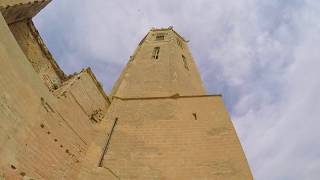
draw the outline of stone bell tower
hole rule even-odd
[[[205,91],[195,64],[192,59],[192,57],[185,40],[172,29],[152,29],[141,42],[133,56],[131,58],[126,68],[115,86],[113,90],[113,95],[123,97],[147,97],[170,96],[177,93],[181,95],[204,95]]]
[[[220,95],[207,95],[185,39],[170,27],[162,29],[152,29],[140,43],[114,87],[111,94],[112,102],[106,116],[106,122],[113,122],[113,126],[110,126],[105,148],[99,165],[107,169],[120,179],[224,179],[228,180],[237,179],[253,179],[248,164],[232,123]]]

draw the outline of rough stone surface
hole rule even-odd
[[[20,21],[25,19],[29,19],[33,17],[44,7],[52,0],[1,0],[0,3],[0,10],[2,14],[7,22],[9,24]]]
[[[245,179],[250,179],[251,175],[240,144],[228,115],[223,104],[220,96],[215,96],[211,97],[183,97],[175,99],[149,99],[121,100],[115,99],[112,103],[107,115],[107,119],[113,119],[118,118],[118,122],[114,129],[110,146],[104,158],[103,165],[110,169],[122,179],[187,179],[191,177],[195,179],[226,179],[230,180]]]
[[[220,95],[207,95],[192,57],[185,40],[171,28],[159,29],[152,29],[140,43],[114,87],[109,97],[105,93],[90,68],[66,77],[46,47],[33,24],[31,18],[36,15],[50,0],[1,0],[0,5],[0,171],[0,179],[45,179],[70,180],[77,179],[84,180],[93,179],[97,180],[114,179],[221,179],[225,180],[242,179],[253,179],[240,143],[223,103]]]
[[[151,30],[140,44],[131,58],[121,76],[112,91],[112,95],[123,97],[137,97],[168,96],[177,93],[184,95],[205,94],[205,91],[197,69],[187,45],[184,40],[180,37],[171,29],[164,29],[162,30]],[[155,47],[160,47],[157,59],[153,57]],[[155,40],[157,36],[164,36],[164,40]],[[184,65],[182,56],[185,56],[186,65]],[[181,42],[181,48],[178,44],[177,41]]]
[[[45,46],[40,37],[33,24],[31,20],[23,20],[25,21],[20,21],[16,23],[10,24],[9,27],[12,33],[26,56],[31,63],[34,69],[38,74],[45,84],[49,89],[54,90],[61,86],[62,82],[65,78],[64,74],[55,61]]]
[[[31,178],[36,179],[74,179],[78,174],[87,150],[90,146],[97,124],[90,121],[90,115],[96,110],[100,109],[105,112],[109,104],[105,95],[96,81],[93,75],[88,71],[84,71],[79,74],[80,79],[76,78],[68,81],[63,82],[64,93],[59,93],[60,87],[53,92],[46,85],[43,80],[39,78],[39,73],[28,58],[33,57],[36,62],[40,61],[45,64],[46,59],[39,55],[43,49],[39,45],[29,43],[31,49],[35,52],[34,56],[29,56],[24,51],[25,41],[22,39],[16,39],[2,15],[0,15],[0,123],[0,176],[10,180],[13,179]],[[30,32],[27,28],[23,32]],[[67,84],[72,82],[72,86]]]
[[[109,146],[104,155],[102,166],[109,169],[121,179],[226,179],[230,180],[247,179],[252,179],[249,167],[239,141],[222,100],[221,96],[210,96],[206,95],[197,69],[187,45],[187,42],[172,29],[153,29],[140,44],[113,90],[113,100],[106,116],[106,121],[117,120],[109,139]],[[154,50],[159,51],[154,58]]]

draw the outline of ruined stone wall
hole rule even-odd
[[[87,70],[82,72],[76,76],[67,81],[61,81],[61,86],[51,92],[43,79],[39,78],[39,74],[43,75],[47,72],[30,63],[30,59],[36,59],[38,63],[47,66],[49,65],[47,59],[38,43],[31,34],[29,26],[23,21],[8,26],[4,17],[0,14],[0,132],[0,178],[10,179],[20,179],[24,178],[37,179],[76,179],[86,157],[87,150],[91,145],[95,135],[99,132],[97,127],[101,122],[106,111],[109,105],[109,101],[91,71]],[[51,68],[47,76],[58,78]]]

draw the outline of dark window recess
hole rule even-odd
[[[187,62],[187,61],[184,55],[182,55],[182,59],[184,64],[185,69],[189,70],[189,68]]]
[[[181,40],[177,38],[176,41],[177,39],[177,43],[179,47],[183,49],[183,46]]]
[[[155,47],[153,51],[153,57],[152,55],[153,59],[158,59],[159,57],[160,47]]]
[[[156,37],[156,41],[159,41],[164,40],[164,35],[157,35]]]
[[[192,113],[193,116],[196,121],[197,119],[197,114],[196,113]]]

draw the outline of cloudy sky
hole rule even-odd
[[[35,18],[35,23],[52,53],[66,73],[78,72],[82,68],[90,66],[104,86],[105,90],[109,92],[125,64],[139,42],[151,27],[166,27],[173,25],[176,31],[191,41],[189,44],[206,86],[210,94],[222,93],[228,109],[231,115],[255,178],[259,180],[315,180],[320,179],[320,44],[320,0],[314,0],[179,0],[138,0],[134,1],[124,0],[111,1],[107,0],[79,0],[75,1],[55,0]]]

